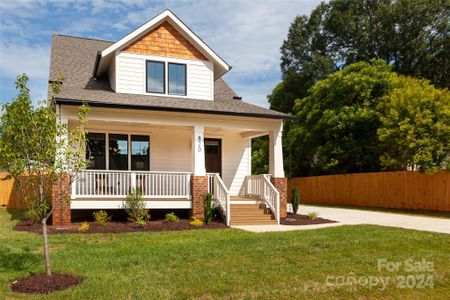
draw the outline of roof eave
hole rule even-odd
[[[115,103],[84,100],[63,98],[55,98],[55,102],[58,104],[71,105],[75,105],[77,106],[85,103],[93,107],[113,108],[130,109],[137,109],[159,111],[185,112],[190,113],[210,114],[217,115],[226,115],[248,117],[265,118],[270,119],[291,120],[295,120],[294,116],[285,114],[281,115],[272,114],[252,113],[221,111],[204,110],[200,109],[180,108],[175,107],[155,106],[140,105],[130,104],[123,104]]]

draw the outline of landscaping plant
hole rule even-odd
[[[190,223],[190,225],[197,227],[203,226],[204,223],[203,222],[201,219],[194,217],[192,217],[189,223]]]
[[[298,210],[299,204],[299,189],[297,187],[293,187],[295,188],[292,188],[292,193],[291,204],[293,209],[293,213],[296,214]]]
[[[179,222],[179,217],[174,214],[176,213],[172,212],[165,215],[165,220],[169,222]]]
[[[78,231],[83,232],[85,232],[89,230],[90,226],[88,222],[83,222],[78,229]]]
[[[142,198],[142,189],[138,188],[133,188],[128,194],[126,200],[123,205],[123,207],[128,215],[129,221],[134,222],[140,225],[145,225],[146,221],[150,219],[149,211],[145,207],[145,203]]]
[[[314,211],[313,212],[309,212],[308,214],[308,218],[313,221],[313,220],[317,219],[317,218],[319,214],[318,212]]]
[[[209,224],[215,216],[215,210],[213,206],[212,205],[212,194],[210,193],[206,193],[205,198],[205,208],[204,215],[206,224]]]
[[[54,96],[60,93],[63,79],[61,75],[58,80],[50,83],[50,97],[45,101],[41,101],[39,105],[33,106],[30,96],[30,90],[27,86],[28,78],[26,73],[18,76],[15,84],[19,94],[10,102],[2,105],[0,145],[0,169],[7,170],[9,174],[3,180],[14,179],[23,195],[31,216],[42,224],[42,228],[46,275],[51,276],[51,268],[49,252],[47,222],[53,211],[50,201],[51,189],[59,180],[66,179],[71,184],[78,173],[86,168],[89,162],[85,158],[84,149],[86,138],[85,126],[88,109],[87,105],[81,105],[78,112],[78,123],[76,127],[68,129],[67,124],[62,124],[54,100]]]
[[[108,216],[107,212],[103,210],[101,210],[93,213],[94,220],[97,225],[103,226],[107,225],[110,221],[111,220],[111,216]]]

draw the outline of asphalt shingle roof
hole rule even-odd
[[[221,78],[214,81],[214,101],[190,99],[185,99],[157,96],[116,93],[111,89],[107,78],[92,79],[92,74],[97,53],[111,45],[114,42],[100,40],[58,35],[54,35],[52,39],[51,58],[49,80],[53,81],[58,79],[59,74],[63,74],[64,80],[61,94],[56,97],[57,103],[76,104],[82,99],[86,101],[92,106],[118,107],[190,112],[249,116],[284,119],[292,117],[289,115],[247,103],[241,100],[232,99],[236,94]]]

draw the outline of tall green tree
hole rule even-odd
[[[310,89],[314,84],[328,75],[355,62],[362,61],[369,62],[372,58],[381,59],[392,66],[392,70],[404,75],[427,78],[437,87],[450,88],[450,2],[442,0],[333,0],[319,5],[307,16],[297,16],[291,24],[288,34],[281,47],[281,64],[282,82],[276,86],[268,98],[271,109],[289,113],[293,112],[295,100],[307,97]],[[296,172],[303,163],[298,155],[303,151],[295,147],[288,151],[292,141],[285,137],[283,143],[286,160],[294,170],[292,175],[305,174]],[[289,136],[289,126],[284,129],[284,136]]]
[[[381,60],[372,60],[371,63],[358,62],[332,74],[325,79],[318,82],[311,88],[309,96],[297,101],[295,108],[297,120],[290,130],[288,139],[292,140],[295,147],[295,156],[298,160],[293,173],[303,175],[315,175],[375,171],[380,169],[379,158],[380,150],[377,133],[380,123],[377,112],[378,101],[390,90],[390,81],[392,76],[391,67]]]
[[[79,126],[69,129],[67,125],[59,122],[55,104],[52,97],[37,107],[33,107],[30,97],[30,91],[27,86],[28,78],[24,73],[17,77],[16,86],[18,90],[18,96],[2,106],[2,133],[0,141],[0,169],[6,169],[10,174],[4,180],[14,178],[19,185],[20,191],[30,191],[31,195],[25,193],[25,199],[29,208],[40,221],[42,226],[46,274],[51,276],[51,267],[48,247],[47,221],[53,212],[50,201],[50,195],[51,187],[63,176],[69,176],[71,183],[75,178],[77,173],[86,168],[88,162],[84,157],[84,148],[86,137],[86,133],[84,129],[88,107],[84,105],[80,107],[78,115]],[[51,84],[52,96],[60,91],[61,85],[59,81]]]
[[[392,80],[392,89],[382,100],[379,104],[380,127],[377,131],[382,149],[380,161],[384,169],[395,170],[418,169],[430,173],[434,172],[440,169],[450,169],[450,92],[446,90],[440,90],[430,85],[429,81],[402,76],[395,76]]]

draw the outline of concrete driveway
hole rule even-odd
[[[352,209],[325,207],[308,205],[300,205],[298,213],[304,215],[314,211],[319,213],[319,217],[336,221],[339,223],[332,223],[312,225],[257,225],[233,226],[231,227],[253,232],[271,232],[282,231],[307,230],[346,225],[370,224],[375,225],[396,227],[450,234],[450,219],[423,216],[419,216],[395,213]]]
[[[426,231],[445,233],[450,234],[450,219],[434,217],[420,216],[395,213],[372,211],[353,209],[338,208],[314,206],[310,205],[300,205],[299,214],[306,214],[313,211],[318,212],[320,217],[336,221],[344,225],[369,224],[396,227]]]

